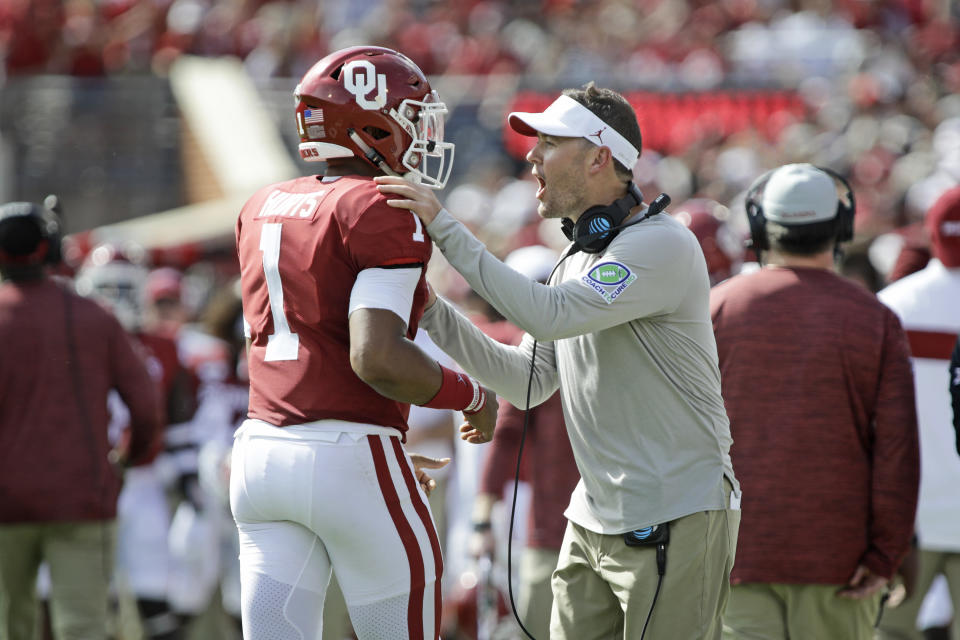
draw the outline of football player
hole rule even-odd
[[[313,65],[295,90],[295,117],[303,160],[327,162],[325,172],[263,187],[243,207],[236,226],[244,318],[248,327],[249,417],[236,433],[231,466],[231,506],[240,534],[242,618],[245,638],[319,638],[320,614],[331,571],[336,571],[358,638],[422,639],[438,637],[442,564],[440,545],[425,496],[432,483],[424,468],[438,468],[447,462],[406,453],[403,447],[409,404],[463,411],[468,423],[490,440],[496,419],[496,397],[468,376],[439,365],[412,342],[428,295],[424,273],[433,245],[415,215],[390,208],[372,180],[377,175],[399,176],[438,189],[446,185],[454,146],[443,139],[445,107],[418,66],[397,51],[375,47],[355,47],[334,52]]]

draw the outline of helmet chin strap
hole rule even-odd
[[[363,152],[366,159],[377,166],[384,174],[396,177],[403,177],[396,172],[387,164],[385,160],[378,152],[368,145],[362,139],[353,129],[348,129],[347,131],[350,138]]]

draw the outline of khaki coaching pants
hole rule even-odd
[[[115,521],[10,524],[0,525],[0,640],[32,640],[38,637],[38,602],[36,594],[37,573],[42,560],[49,565],[51,581],[50,608],[54,637],[58,640],[97,640],[106,638],[108,614],[108,585],[112,575],[116,532]]]
[[[625,544],[622,535],[596,534],[568,521],[558,565],[552,580],[554,603],[551,616],[551,640],[639,640],[653,600],[658,578],[655,547],[632,547]],[[729,577],[734,561],[740,518],[740,510],[701,511],[671,522],[665,574],[644,640],[717,640],[721,637],[722,616],[729,592]]]
[[[836,597],[836,593],[843,585],[746,583],[733,586],[725,616],[723,640],[834,640],[870,640],[875,636],[873,627],[879,610],[881,593],[863,601]]]

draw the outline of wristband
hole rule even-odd
[[[440,365],[442,376],[441,386],[433,398],[420,406],[439,409],[451,409],[461,411],[471,407],[475,412],[479,403],[483,403],[485,399],[482,389],[477,382],[464,373],[459,373]]]
[[[473,523],[473,530],[476,532],[482,532],[490,530],[492,527],[491,521],[478,521]]]
[[[484,389],[476,381],[471,380],[475,387],[474,400],[470,405],[461,411],[466,415],[473,415],[480,412],[484,408],[486,401],[486,394]]]

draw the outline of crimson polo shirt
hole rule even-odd
[[[715,287],[711,293],[711,313],[717,342],[723,394],[734,441],[730,455],[743,491],[741,522],[732,582],[845,584],[860,563],[882,576],[891,577],[907,550],[914,523],[919,481],[919,454],[914,387],[906,338],[897,316],[868,291],[828,270],[809,268],[764,268],[758,272],[737,276]]]
[[[160,445],[161,412],[157,388],[134,344],[113,316],[94,302],[76,295],[65,286],[47,278],[35,282],[0,282],[0,333],[4,338],[0,353],[0,523],[93,520],[114,518],[121,479],[106,458],[110,447],[107,437],[107,393],[116,388],[131,412],[130,461],[135,462],[152,456]]]

